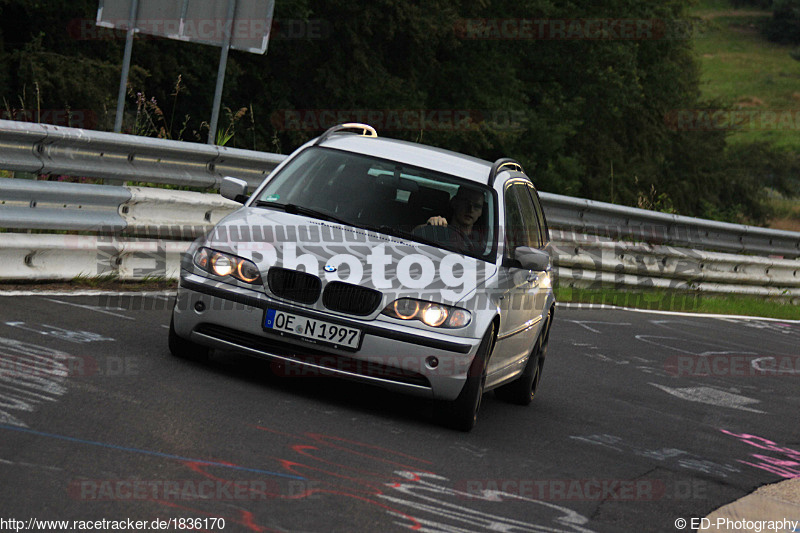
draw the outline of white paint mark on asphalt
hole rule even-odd
[[[610,322],[596,321],[574,320],[566,320],[575,324],[582,327],[587,330],[597,334],[601,334],[601,331],[590,326],[588,324],[600,325],[619,326],[631,326],[631,323]]]
[[[25,342],[0,338],[0,423],[4,424],[28,427],[25,423],[16,416],[17,412],[28,413],[34,411],[35,407],[43,401],[54,401],[67,392],[64,383],[68,374],[68,362],[74,357],[57,350]]]
[[[446,531],[461,532],[474,531],[476,527],[483,531],[543,533],[591,533],[592,530],[581,527],[589,523],[588,518],[563,506],[514,494],[494,490],[474,493],[457,490],[444,485],[449,479],[427,472],[396,471],[395,474],[409,481],[398,483],[387,484],[388,489],[378,497],[399,507],[415,509],[414,520],[424,528],[420,531]],[[557,513],[551,520],[555,526],[531,523],[473,509],[446,500],[455,498],[461,501],[470,500],[479,500],[487,502],[525,501],[551,510]],[[404,527],[409,527],[403,515],[391,512],[389,513],[405,521],[395,523]],[[420,514],[432,515],[431,519],[421,518]]]
[[[765,374],[782,375],[796,375],[800,374],[800,367],[798,367],[797,358],[793,361],[784,357],[781,358],[781,363],[778,363],[776,357],[764,357],[751,360],[751,366],[756,370]]]
[[[758,400],[739,395],[709,387],[672,388],[653,383],[649,384],[664,391],[671,395],[684,400],[716,406],[735,409],[762,414],[766,412],[755,409],[745,406],[760,403]]]
[[[634,338],[638,340],[651,345],[685,354],[698,356],[719,355],[733,354],[738,355],[754,355],[756,352],[752,352],[737,350],[718,350],[719,345],[717,344],[676,337],[649,335],[635,335]],[[672,345],[674,344],[687,344],[694,347],[694,349],[689,350]],[[702,351],[702,344],[715,349],[709,350]],[[697,351],[698,347],[701,351]]]
[[[0,463],[15,466],[37,468],[54,471],[62,471],[64,469],[56,466],[37,464],[25,462],[19,462],[11,461],[0,458]]]
[[[110,308],[97,306],[78,304],[70,302],[66,302],[59,300],[51,299],[49,298],[46,300],[56,303],[73,306],[120,318],[128,320],[136,320],[132,317],[131,317],[117,313],[114,313],[108,310],[113,309],[119,311],[123,311],[126,309],[120,308]]]
[[[601,353],[597,352],[592,353],[588,352],[584,354],[585,356],[602,362],[613,363],[619,365],[626,365],[630,364],[630,361],[624,360],[616,360]]]
[[[621,453],[633,455],[661,462],[670,463],[682,468],[727,478],[730,474],[740,472],[739,468],[726,464],[719,464],[683,450],[672,448],[650,449],[627,443],[621,437],[607,434],[596,434],[585,436],[571,436],[570,438],[578,441],[611,449]]]
[[[785,335],[790,335],[798,333],[797,321],[782,321],[778,322],[758,321],[753,321],[737,319],[726,319],[725,321],[735,325],[755,329],[764,330]]]
[[[489,450],[487,448],[483,448],[470,444],[462,444],[456,445],[450,447],[462,451],[475,457],[481,458],[485,457]]]
[[[617,436],[606,434],[602,434],[600,435],[592,435],[587,437],[579,436],[575,436],[569,437],[575,440],[586,442],[586,443],[600,445],[621,452],[625,445],[623,439]]]
[[[102,341],[115,341],[115,339],[109,337],[105,337],[99,334],[87,331],[76,331],[68,330],[55,326],[44,324],[38,327],[32,325],[28,325],[24,322],[5,322],[5,326],[13,327],[41,335],[50,336],[66,341],[76,343],[88,343]]]
[[[734,315],[726,315],[703,313],[697,313],[659,310],[640,309],[601,304],[594,304],[568,303],[557,302],[557,307],[569,309],[588,310],[610,310],[661,315],[686,317],[693,318],[708,318],[726,320],[760,321],[767,322],[779,322],[787,324],[800,324],[800,320],[791,320],[761,317]]]

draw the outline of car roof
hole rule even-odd
[[[319,145],[329,148],[358,153],[432,170],[451,175],[486,185],[492,166],[490,162],[478,158],[439,148],[400,140],[378,137],[371,137],[352,134],[336,134],[328,137]]]

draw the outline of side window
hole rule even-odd
[[[531,198],[532,199],[537,221],[539,228],[539,233],[542,247],[549,242],[549,233],[543,209],[541,203],[541,201],[536,190],[531,183],[528,187]]]
[[[506,218],[506,253],[508,257],[513,257],[513,251],[520,246],[524,246],[537,248],[541,246],[541,236],[533,203],[524,183],[513,183],[505,190]]]

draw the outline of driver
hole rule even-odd
[[[432,216],[427,221],[427,225],[438,226],[445,226],[455,229],[468,241],[463,244],[473,250],[478,247],[483,239],[483,235],[475,226],[483,211],[485,201],[484,193],[479,190],[465,187],[460,187],[457,193],[450,201],[451,214],[449,220],[443,216]]]

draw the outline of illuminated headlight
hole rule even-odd
[[[401,298],[393,302],[381,312],[385,315],[403,320],[420,320],[425,324],[432,327],[458,328],[467,326],[471,320],[471,314],[467,310],[441,304],[408,298]]]
[[[391,310],[396,317],[405,320],[415,319],[420,309],[420,302],[412,299],[399,299],[391,304]]]
[[[225,277],[230,276],[241,281],[248,283],[259,283],[261,280],[260,272],[254,263],[246,259],[201,247],[196,253],[194,259],[194,263],[203,270],[220,277]]]
[[[236,267],[235,277],[248,283],[253,283],[260,279],[260,273],[257,267],[251,261],[240,259]]]
[[[447,309],[443,306],[435,304],[426,305],[421,314],[421,320],[426,324],[433,327],[439,327],[446,321],[448,313]]]
[[[232,274],[234,270],[233,262],[228,256],[218,253],[214,253],[211,258],[211,269],[213,273],[219,276],[224,277]]]

